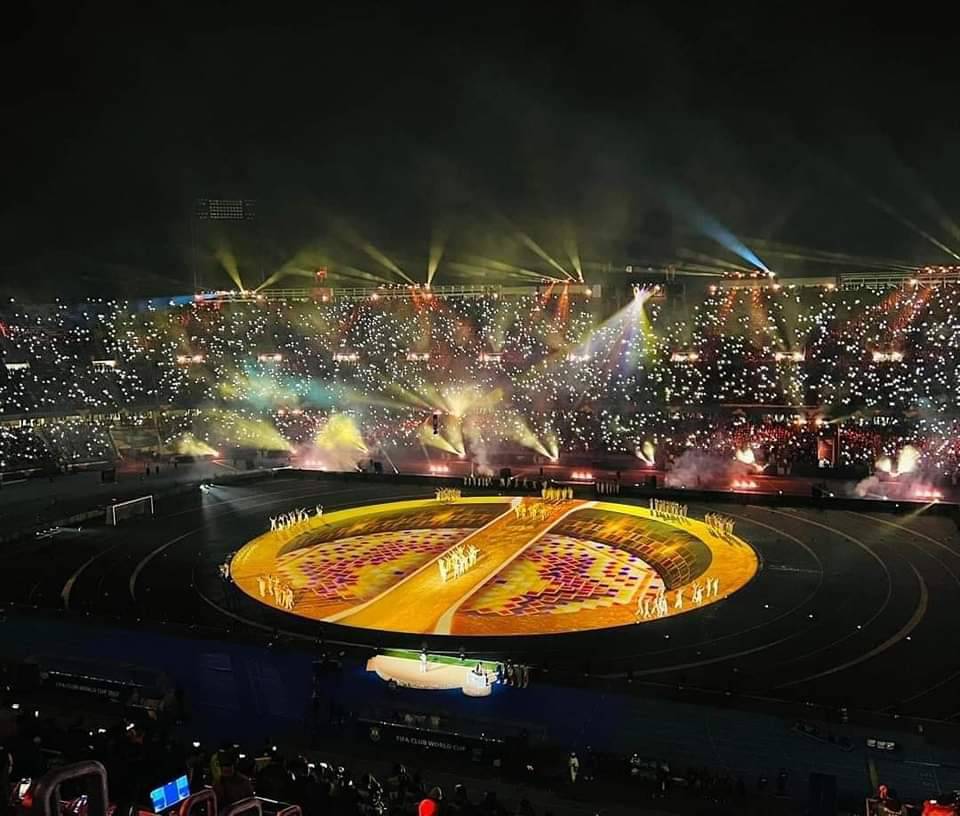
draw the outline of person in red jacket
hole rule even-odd
[[[440,816],[440,803],[442,800],[442,790],[438,787],[434,787],[430,791],[427,797],[420,802],[418,808],[418,816]]]

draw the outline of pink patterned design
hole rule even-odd
[[[599,542],[592,542],[552,533],[547,534],[499,574],[490,579],[464,607],[462,611],[485,615],[503,615],[561,614],[626,604],[636,605],[639,592],[656,592],[662,585],[662,581],[647,563],[635,555]]]
[[[297,550],[278,558],[276,574],[296,590],[310,591],[321,601],[357,603],[367,600],[382,592],[468,535],[472,529],[421,529],[353,536]]]

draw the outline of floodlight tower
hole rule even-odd
[[[193,244],[193,283],[195,292],[200,291],[200,231],[202,222],[215,221],[244,221],[251,222],[256,219],[256,202],[250,199],[199,198],[195,200],[194,214],[191,220]]]

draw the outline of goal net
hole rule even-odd
[[[154,501],[153,494],[129,500],[108,505],[106,509],[106,524],[115,526],[124,520],[138,516],[154,514]]]

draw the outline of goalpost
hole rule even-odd
[[[116,526],[119,521],[139,515],[154,515],[154,499],[153,494],[129,500],[108,505],[106,509],[106,523],[111,526]]]

